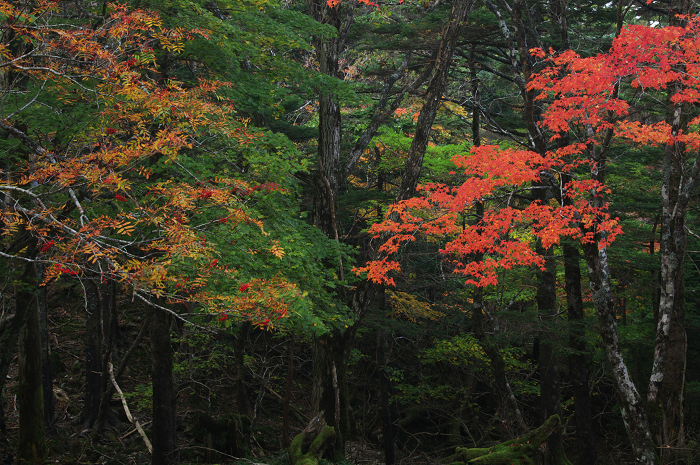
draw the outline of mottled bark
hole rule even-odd
[[[179,453],[177,447],[176,424],[176,394],[173,375],[173,358],[170,331],[170,315],[163,311],[156,309],[152,311],[150,331],[151,340],[153,405],[152,440],[153,450],[152,465],[171,465],[179,462]]]
[[[662,203],[660,245],[660,294],[653,364],[647,394],[647,400],[651,409],[657,413],[653,417],[658,418],[653,427],[660,445],[682,446],[684,442],[683,401],[686,348],[684,324],[685,316],[684,276],[685,258],[687,249],[686,218],[690,198],[695,188],[700,168],[698,156],[689,154],[684,144],[676,142],[665,147],[662,166],[662,177],[661,196]],[[675,137],[687,127],[688,111],[687,104],[682,102],[672,103],[671,98],[682,90],[682,84],[677,82],[668,87],[667,115],[666,122],[671,126],[671,136]],[[688,5],[682,2],[673,6],[680,12],[687,12]],[[682,27],[684,19],[674,17],[670,20],[673,25]],[[662,449],[662,459],[671,461],[670,452]],[[684,67],[678,66],[676,72],[685,73]],[[693,156],[695,157],[691,166],[687,169]]]
[[[638,464],[650,465],[655,463],[655,450],[643,401],[631,379],[620,348],[613,296],[610,278],[609,266],[606,247],[599,247],[598,241],[584,244],[583,249],[587,264],[593,303],[598,316],[599,328],[605,354],[609,363],[621,414]]]

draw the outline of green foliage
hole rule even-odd
[[[151,382],[147,384],[140,384],[135,386],[133,392],[124,392],[123,394],[131,410],[137,409],[142,412],[152,412],[152,403],[153,387]]]

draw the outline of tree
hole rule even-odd
[[[630,26],[614,41],[611,52],[584,59],[572,52],[552,55],[553,66],[534,77],[528,88],[540,91],[540,99],[554,97],[544,113],[544,125],[558,137],[567,132],[572,141],[543,157],[531,152],[502,151],[499,166],[489,163],[495,160],[493,149],[474,148],[470,157],[455,157],[455,163],[472,177],[456,188],[435,184],[424,187],[428,198],[409,200],[395,206],[401,222],[387,221],[372,228],[376,232],[390,232],[396,234],[381,247],[388,254],[398,252],[400,244],[415,240],[415,233],[457,236],[446,243],[442,251],[457,258],[456,271],[473,276],[467,282],[481,286],[496,282],[496,269],[532,263],[543,266],[543,259],[530,248],[531,238],[539,238],[546,247],[566,236],[578,237],[582,241],[603,343],[613,374],[631,444],[640,463],[655,463],[655,454],[644,403],[630,378],[619,345],[607,249],[621,228],[607,213],[605,178],[606,152],[612,138],[639,144],[665,144],[673,155],[664,165],[662,191],[668,224],[661,240],[669,242],[662,249],[662,282],[667,282],[662,295],[654,361],[648,392],[649,400],[655,399],[664,374],[664,364],[672,319],[677,317],[672,302],[679,297],[670,282],[682,282],[682,260],[676,251],[685,249],[684,216],[700,166],[692,152],[699,146],[698,135],[691,130],[697,119],[681,125],[683,110],[696,103],[698,96],[695,79],[697,20],[687,19],[687,25],[654,29],[640,26]],[[507,206],[485,215],[477,228],[456,229],[456,211],[467,208],[481,198],[494,198],[497,187],[535,183],[551,168],[572,173],[574,179],[560,178],[561,186],[570,202],[555,207],[539,202],[520,209]],[[669,99],[675,108],[673,121],[648,123],[628,117],[631,105],[618,95],[618,86],[628,83],[631,91],[661,91],[675,85]],[[387,273],[399,265],[383,258],[362,269],[370,279],[392,283]],[[590,166],[589,179],[581,179],[576,166]],[[470,254],[487,253],[483,260],[469,261]],[[528,225],[527,233],[517,232],[519,225]],[[680,221],[675,227],[669,223]]]
[[[174,80],[157,80],[157,61],[183,50],[185,41],[204,32],[164,27],[158,14],[113,5],[95,28],[72,27],[57,19],[60,14],[53,2],[41,2],[33,7],[2,2],[0,12],[9,20],[3,25],[6,42],[0,44],[6,86],[2,89],[3,111],[0,127],[6,135],[5,144],[21,157],[3,159],[2,234],[9,238],[0,254],[9,259],[46,265],[39,286],[60,278],[85,280],[95,289],[104,282],[116,282],[160,315],[178,316],[170,305],[187,303],[214,314],[225,313],[269,328],[288,314],[284,298],[295,294],[294,286],[277,277],[247,284],[251,292],[236,292],[237,271],[219,261],[211,234],[251,224],[264,237],[263,223],[249,214],[245,200],[259,190],[267,192],[279,189],[276,185],[249,185],[246,180],[198,176],[183,166],[187,153],[201,137],[213,137],[245,146],[257,137],[233,116],[232,104],[216,93],[229,85],[215,80],[200,80],[187,86]],[[154,405],[164,439],[156,442],[155,463],[175,463],[174,449],[175,413],[168,399],[174,399],[171,368],[167,366],[168,354],[160,350],[169,344],[169,327],[163,318],[153,318],[157,328],[151,332],[156,364],[165,383],[153,387],[166,396]],[[39,343],[38,310],[31,299],[18,305],[27,307],[28,316],[19,337],[22,380],[41,390],[41,369]],[[42,462],[45,449],[41,442],[43,427],[28,425],[44,419],[36,404],[41,402],[41,394],[20,402],[23,437],[37,444],[20,441],[20,457],[33,463]],[[91,424],[107,391],[106,374],[111,347],[100,353],[100,343],[94,345],[92,370],[103,371],[101,390],[89,398]],[[64,132],[45,130],[41,106],[54,109],[63,123],[59,107],[71,109],[75,118],[68,119]],[[279,258],[285,253],[278,243],[268,243],[265,250]],[[220,281],[228,281],[227,292],[216,292]],[[25,272],[25,287],[33,284],[35,279]],[[98,304],[87,311],[93,315],[102,312]]]

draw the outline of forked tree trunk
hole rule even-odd
[[[349,331],[332,330],[322,336],[314,338],[313,345],[313,378],[312,397],[315,410],[314,415],[323,412],[325,423],[335,429],[335,442],[326,449],[325,457],[335,461],[343,460],[345,456],[345,443],[350,432],[349,415],[349,397],[347,381],[347,368],[348,358],[351,347],[349,343],[352,338],[353,332]]]

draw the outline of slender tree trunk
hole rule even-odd
[[[2,352],[0,356],[0,432],[7,433],[7,428],[5,416],[4,389],[11,364],[16,352],[15,352],[20,332],[28,316],[27,308],[15,306],[15,316],[9,321],[5,320],[3,323],[2,337],[0,347],[2,347]]]
[[[562,245],[564,255],[565,277],[565,283],[567,299],[567,312],[570,325],[569,344],[572,351],[569,357],[572,387],[574,400],[577,447],[580,465],[596,465],[596,454],[595,439],[593,430],[591,401],[589,391],[589,376],[586,356],[587,348],[583,323],[584,311],[581,287],[581,275],[578,249],[569,242],[565,240]]]
[[[556,274],[556,267],[553,248],[545,249],[538,244],[537,252],[545,258],[545,270],[538,270],[537,295],[537,303],[540,316],[543,320],[545,328],[540,335],[540,346],[538,362],[540,381],[540,406],[541,414],[540,423],[544,423],[553,415],[560,415],[559,382],[559,360],[554,348],[554,341],[557,337],[551,330],[555,323],[554,319],[557,317]],[[562,438],[562,433],[559,428],[548,438],[545,454],[545,462],[554,465],[560,465],[567,462],[563,449]]]
[[[86,300],[85,341],[85,357],[86,361],[85,370],[85,401],[80,421],[87,427],[92,427],[99,413],[99,408],[103,383],[102,375],[103,371],[101,360],[102,348],[101,305],[98,284],[89,279],[85,284]]]
[[[396,201],[406,200],[414,196],[422,167],[424,156],[428,146],[431,129],[442,99],[442,95],[446,87],[448,74],[452,61],[456,44],[464,23],[470,14],[475,0],[454,0],[448,22],[443,28],[440,35],[441,39],[438,52],[434,74],[428,85],[425,102],[419,114],[416,126],[416,130],[406,159],[403,177],[397,193]]]
[[[380,404],[383,426],[385,465],[394,465],[395,461],[396,419],[396,406],[393,400],[393,386],[387,374],[387,369],[389,358],[389,342],[383,328],[379,327],[377,330],[377,339],[376,343],[377,357],[377,363],[379,367]]]
[[[620,348],[618,331],[615,316],[615,309],[606,247],[599,247],[597,241],[583,244],[584,253],[586,260],[593,301],[598,317],[600,332],[604,350],[612,371],[612,376],[622,417],[625,424],[629,439],[635,454],[637,463],[647,465],[655,464],[655,450],[643,401],[631,379]]]
[[[115,392],[115,388],[113,384],[109,383],[106,390],[101,397],[99,412],[91,433],[94,438],[99,438],[103,430],[105,422],[110,411],[109,404]],[[150,312],[143,321],[141,330],[124,355],[114,375],[116,381],[118,381],[123,373],[131,356],[147,333],[150,325]]]
[[[690,156],[684,143],[675,141],[665,147],[662,168],[662,185],[661,192],[662,202],[660,248],[661,263],[660,270],[660,295],[653,365],[647,393],[647,401],[654,418],[661,418],[652,425],[661,449],[662,461],[674,461],[673,452],[662,446],[684,447],[683,401],[686,359],[684,266],[687,249],[686,227],[686,215],[689,202],[699,175],[699,161],[696,154],[691,169],[687,168]],[[682,102],[672,103],[672,97],[684,89],[680,81],[668,86],[667,111],[666,121],[671,128],[671,136],[676,138],[687,126],[689,106]],[[691,13],[690,3],[683,0],[672,3],[670,25],[684,28],[686,19],[677,17],[678,13]],[[675,72],[686,73],[685,66],[678,66]]]
[[[253,414],[253,408],[250,399],[248,384],[247,370],[245,364],[245,354],[246,346],[248,342],[251,324],[248,320],[239,325],[238,332],[234,347],[234,351],[236,374],[236,398],[240,424],[238,431],[239,436],[236,440],[236,447],[239,456],[245,456],[249,454],[251,439],[251,430]]]
[[[53,390],[53,383],[51,365],[51,355],[48,326],[47,303],[47,291],[45,285],[38,288],[37,296],[38,312],[41,340],[42,368],[42,385],[44,404],[44,417],[45,427],[47,431],[52,431],[54,422],[54,403],[55,398]],[[37,262],[35,266],[37,282],[42,282],[43,278],[44,264]]]
[[[289,429],[289,414],[291,399],[291,393],[293,385],[294,365],[295,339],[294,333],[292,333],[289,339],[289,348],[287,370],[286,376],[285,391],[283,410],[283,423],[282,432],[283,446],[286,450],[290,446]]]
[[[16,295],[17,309],[27,313],[25,322],[19,334],[19,383],[17,397],[19,412],[18,462],[39,465],[43,464],[47,457],[47,450],[44,425],[44,410],[41,355],[41,337],[38,305],[37,301],[33,266],[28,266],[29,271],[24,274],[23,287]]]
[[[150,334],[151,340],[153,399],[152,446],[153,444],[152,465],[171,465],[179,462],[179,453],[177,447],[176,424],[176,395],[173,374],[173,358],[170,333],[170,315],[163,311],[157,309],[152,311]]]

